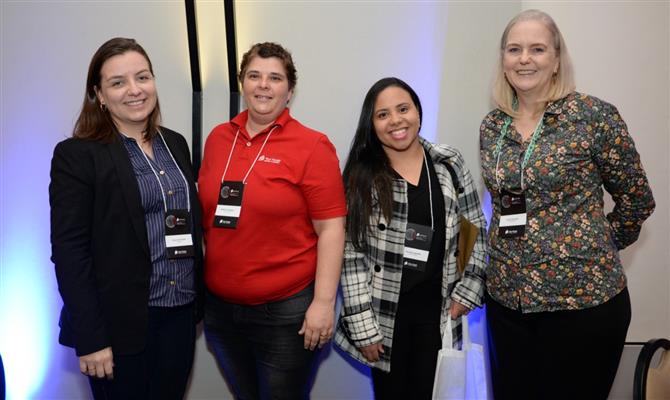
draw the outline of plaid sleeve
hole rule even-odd
[[[457,284],[451,296],[452,299],[472,310],[473,309],[482,305],[485,285],[486,251],[487,253],[486,234],[486,222],[482,210],[478,194],[470,173],[465,165],[462,157],[459,152],[455,158],[455,165],[461,176],[460,178],[461,184],[464,190],[459,195],[459,213],[480,229],[470,260],[465,268],[463,276]]]
[[[363,347],[383,340],[379,324],[372,307],[371,291],[367,282],[369,274],[368,268],[364,260],[364,254],[355,250],[351,242],[347,240],[345,246],[343,266],[341,281],[343,296],[343,309],[341,321],[347,335],[357,348]]]

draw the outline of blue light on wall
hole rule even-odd
[[[30,399],[40,387],[46,374],[54,338],[54,324],[50,305],[54,284],[52,264],[49,260],[48,234],[49,230],[46,178],[49,157],[42,154],[51,150],[32,145],[27,147],[28,137],[19,135],[8,137],[3,129],[1,194],[0,207],[1,218],[0,239],[0,348],[5,369],[8,399]]]
[[[492,207],[492,201],[491,196],[489,192],[485,190],[483,194],[481,199],[483,212],[487,222],[487,228],[490,224],[493,210]]]
[[[3,2],[1,11],[2,47],[0,85],[2,98],[0,102],[0,345],[6,376],[6,393],[9,400],[57,398],[73,398],[73,391],[62,392],[77,371],[58,358],[58,313],[62,304],[58,294],[53,265],[50,260],[50,230],[48,192],[50,161],[55,144],[66,137],[72,129],[73,119],[83,93],[82,78],[85,65],[79,67],[81,47],[85,48],[85,40],[75,41],[86,29],[86,23],[73,23],[81,20],[80,7],[74,14],[63,4]],[[76,44],[78,46],[54,46],[54,42]],[[28,25],[40,29],[25,29]],[[74,353],[69,353],[75,363]]]

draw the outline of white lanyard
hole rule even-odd
[[[176,162],[160,131],[159,130],[159,135],[165,147],[173,162],[180,174],[183,180],[185,185],[187,205],[187,211],[191,212],[190,211],[190,194],[189,190],[188,183],[183,173]],[[167,203],[165,194],[164,189],[162,183],[158,174],[153,167],[148,157],[137,140],[136,142],[146,161],[153,173],[160,187],[161,191],[162,198],[164,205],[165,212],[167,213]]]
[[[242,181],[243,184],[246,184],[246,181],[250,173],[255,165],[272,133],[279,125],[275,125],[270,131],[266,137],[254,160],[249,168]],[[231,148],[221,180],[222,184],[224,182],[225,176],[228,170],[229,166],[234,150],[240,131],[239,127],[238,129],[233,142]]]

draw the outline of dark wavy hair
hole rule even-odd
[[[95,91],[100,88],[101,70],[105,62],[112,57],[132,51],[137,52],[145,58],[149,66],[149,71],[154,75],[152,64],[146,52],[134,39],[117,37],[109,40],[100,46],[92,58],[88,70],[85,95],[81,111],[73,129],[73,137],[104,142],[112,142],[116,137],[118,131],[107,108],[102,108]],[[155,109],[149,114],[146,130],[145,137],[149,139],[157,136],[161,118],[159,102],[157,98]]]
[[[249,64],[256,56],[263,58],[277,57],[282,63],[286,72],[289,90],[293,90],[295,88],[297,81],[297,72],[290,52],[280,45],[272,42],[255,43],[243,56],[240,65],[240,70],[238,78],[242,84]]]
[[[376,82],[369,90],[364,99],[358,124],[343,173],[347,201],[348,213],[346,227],[348,237],[356,250],[363,251],[366,247],[369,223],[374,203],[378,203],[383,215],[387,220],[391,220],[393,196],[392,188],[393,172],[390,162],[375,131],[373,119],[375,102],[382,91],[390,87],[398,87],[406,91],[410,96],[422,120],[422,108],[418,95],[406,82],[394,77],[387,77]],[[376,195],[373,199],[373,190]]]

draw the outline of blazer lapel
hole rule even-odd
[[[147,255],[150,256],[147,234],[143,209],[139,189],[133,168],[127,152],[121,140],[116,140],[108,146],[112,159],[118,174],[121,185],[120,190],[122,191],[134,229],[143,248]]]

